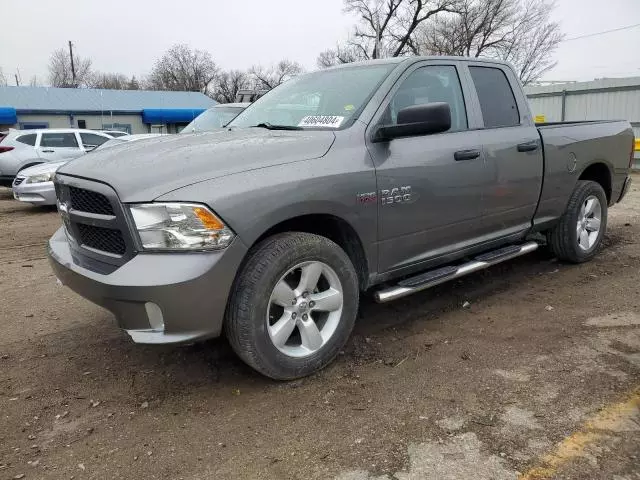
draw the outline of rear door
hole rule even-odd
[[[28,160],[33,159],[39,157],[36,150],[37,138],[37,133],[29,133],[27,134],[22,134],[15,137],[14,141],[15,149],[15,156],[21,160]]]
[[[400,138],[378,143],[367,143],[375,165],[378,185],[379,239],[379,272],[386,272],[413,265],[418,267],[426,261],[466,247],[475,243],[481,225],[482,193],[486,187],[487,175],[481,152],[479,133],[471,128],[468,119],[468,98],[463,90],[457,62],[452,61],[414,63],[400,78],[381,106],[372,123],[371,132],[379,125],[394,125],[398,110],[409,106],[435,102],[447,102],[451,108],[452,128],[445,133]]]
[[[38,148],[38,153],[41,159],[48,162],[75,158],[85,153],[80,147],[75,132],[42,132],[40,140],[40,144]]]
[[[543,155],[540,137],[531,117],[522,89],[512,70],[505,66],[493,63],[469,62],[467,66],[477,111],[480,115],[479,141],[482,145],[489,181],[483,193],[483,212],[482,231],[490,238],[497,238],[519,233],[529,228],[538,203],[543,175]]]

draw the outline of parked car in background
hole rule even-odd
[[[140,140],[162,136],[169,134],[153,133],[149,133],[147,134],[136,134],[117,137],[109,140],[99,147],[101,150],[126,143]]]
[[[42,163],[65,161],[81,156],[101,145],[113,137],[104,133],[95,131],[76,129],[12,130],[0,139],[0,186],[11,187],[16,175],[24,169]]]
[[[201,114],[185,127],[180,133],[185,134],[207,131],[223,128],[235,118],[240,113],[252,103],[228,103],[226,104],[219,104],[207,110]]]
[[[100,132],[109,135],[114,138],[117,138],[130,135],[129,133],[121,131],[105,130],[100,130]]]
[[[59,162],[51,162],[40,164],[20,170],[12,185],[14,199],[40,206],[56,205],[56,196],[53,181],[56,170],[71,160],[64,160]],[[161,136],[161,134],[140,134],[136,135],[128,135],[115,138],[109,139],[97,148],[101,150],[107,148],[140,140]]]

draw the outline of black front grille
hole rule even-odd
[[[25,179],[23,178],[15,178],[13,185],[16,186],[20,185]]]
[[[114,215],[114,211],[110,201],[107,197],[99,193],[71,186],[69,189],[69,194],[72,208],[79,211],[97,214],[108,215]]]
[[[136,254],[134,244],[122,205],[115,191],[107,185],[89,180],[72,177],[58,173],[54,182],[59,208],[76,264],[92,265],[89,269],[101,273],[113,271],[127,262]]]
[[[111,229],[88,225],[81,223],[77,223],[77,227],[80,237],[80,243],[84,246],[92,248],[101,251],[119,255],[123,255],[126,251],[126,246],[124,238],[120,230]]]

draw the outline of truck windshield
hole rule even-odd
[[[316,72],[296,77],[267,93],[234,119],[228,126],[244,128],[256,126],[277,129],[319,129],[336,129],[348,127],[357,117],[368,100],[396,64],[377,64],[372,65],[348,67]]]
[[[208,109],[197,117],[182,130],[181,133],[185,134],[219,129],[225,126],[239,114],[245,108],[240,106],[236,107],[228,107],[219,106]]]

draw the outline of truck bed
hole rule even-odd
[[[607,192],[610,205],[617,201],[622,190],[629,166],[630,156],[633,151],[634,137],[631,125],[626,121],[578,121],[576,122],[555,122],[535,123],[542,141],[544,152],[544,174],[539,205],[534,220],[534,225],[542,225],[562,215],[577,180],[589,165],[596,163],[606,167],[612,180],[611,192]]]

